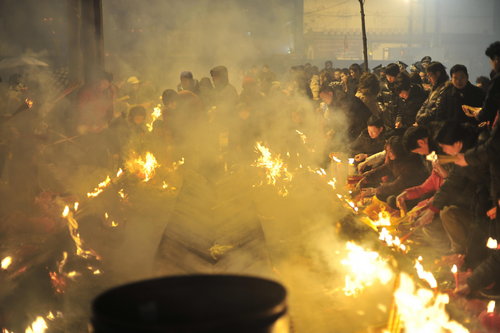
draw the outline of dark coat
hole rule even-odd
[[[401,122],[403,125],[403,127],[407,127],[411,126],[415,123],[417,112],[418,112],[428,96],[424,89],[419,85],[411,84],[409,92],[409,97],[405,100],[399,98],[398,108],[396,118],[396,122]]]
[[[444,82],[440,84],[433,88],[428,97],[424,102],[420,109],[417,113],[416,117],[416,121],[418,125],[426,125],[432,121],[436,120],[437,103],[440,97],[444,94],[446,87],[446,83]]]
[[[415,154],[410,154],[402,158],[384,163],[383,165],[372,170],[366,173],[365,178],[368,182],[372,182],[385,176],[389,176],[391,180],[379,186],[376,193],[377,197],[381,200],[386,200],[388,196],[395,195],[399,195],[403,190],[423,183],[429,175],[419,156]]]
[[[385,143],[387,130],[383,129],[385,130],[375,139],[373,139],[369,136],[367,128],[361,132],[361,133],[351,145],[351,150],[353,154],[358,154],[362,153],[370,155],[383,151]]]
[[[442,95],[438,98],[436,107],[435,120],[440,121],[449,121],[465,123],[467,122],[472,123],[476,123],[476,119],[466,116],[462,109],[462,105],[467,105],[475,107],[481,107],[483,103],[485,96],[482,89],[473,85],[469,81],[463,89],[458,89],[451,84],[451,82],[447,82]]]
[[[467,283],[472,291],[476,291],[486,287],[492,283],[499,280],[500,274],[500,251],[494,251],[487,259],[476,268],[471,276],[467,279]]]
[[[335,99],[333,103],[329,108],[333,108],[334,113],[339,111],[343,112],[346,118],[347,124],[347,136],[350,141],[354,141],[367,126],[367,122],[371,114],[370,110],[366,106],[358,97],[352,96],[345,96],[341,98]]]
[[[484,103],[482,109],[477,118],[479,122],[489,121],[493,121],[496,115],[498,110],[500,110],[500,73],[498,73],[492,80],[488,89]]]

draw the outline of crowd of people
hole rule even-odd
[[[456,63],[447,70],[444,64],[427,57],[409,67],[400,61],[368,71],[357,64],[341,69],[328,60],[323,69],[307,64],[293,67],[282,75],[277,75],[267,65],[249,68],[242,76],[241,93],[229,82],[230,74],[224,65],[211,68],[208,76],[197,80],[191,71],[181,71],[177,87],[164,90],[161,96],[153,85],[134,76],[115,84],[111,73],[97,72],[89,83],[64,96],[72,104],[53,103],[46,97],[42,98],[17,74],[1,85],[2,135],[0,145],[0,171],[5,174],[5,165],[9,174],[3,176],[9,193],[21,192],[31,200],[42,190],[36,177],[41,161],[53,160],[66,149],[65,161],[59,170],[71,170],[74,165],[89,164],[110,168],[123,165],[131,151],[139,154],[151,149],[160,160],[175,160],[182,146],[182,155],[212,156],[226,152],[229,157],[236,152],[252,151],[256,140],[277,141],[289,143],[297,139],[296,131],[301,131],[311,123],[319,124],[320,133],[311,133],[325,141],[324,160],[331,151],[343,151],[354,157],[360,177],[357,188],[364,196],[372,196],[386,205],[389,210],[410,212],[413,225],[431,230],[442,229],[442,242],[449,245],[449,254],[464,261],[462,269],[474,269],[466,285],[456,289],[459,294],[481,290],[500,278],[500,252],[486,248],[487,240],[500,238],[500,214],[496,214],[500,201],[500,146],[497,120],[500,107],[500,42],[495,42],[486,49],[492,68],[489,79],[483,76],[477,78],[475,85],[470,82],[467,67]],[[26,97],[33,98],[37,112],[26,112]],[[158,103],[162,117],[154,116],[151,111]],[[66,152],[80,150],[81,155]],[[54,186],[59,192],[66,189]]]

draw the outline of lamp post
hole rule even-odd
[[[364,0],[359,0],[360,6],[361,19],[362,27],[363,48],[364,63],[365,71],[368,71],[368,62],[367,43],[366,30],[365,23],[364,4]]]

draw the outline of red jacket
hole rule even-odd
[[[431,174],[422,184],[409,188],[405,190],[406,194],[406,198],[409,200],[417,199],[428,193],[432,192],[436,192],[443,184],[445,179],[441,177],[438,173],[433,170]]]

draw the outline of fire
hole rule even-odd
[[[333,178],[329,181],[328,182],[327,184],[331,186],[332,186],[332,187],[335,191],[336,187],[336,182],[337,182],[335,177]]]
[[[257,152],[260,152],[261,155],[253,165],[260,168],[264,168],[266,170],[267,184],[271,185],[275,185],[279,181],[283,181],[288,182],[292,180],[292,174],[288,170],[286,165],[281,158],[279,153],[274,159],[269,149],[260,142],[257,142],[255,147]],[[285,188],[281,188],[279,193],[286,197],[288,192]]]
[[[156,107],[155,106],[151,115],[151,122],[146,124],[146,126],[149,132],[152,132],[154,123],[162,114],[161,106],[159,103]]]
[[[415,285],[411,278],[406,274],[402,273],[400,277],[400,284],[394,295],[399,315],[401,319],[404,332],[409,333],[436,332],[443,332],[464,333],[469,331],[458,322],[450,320],[448,313],[446,312],[445,307],[449,302],[449,296],[446,294],[436,294],[432,291],[428,289],[416,289]]]
[[[498,245],[498,243],[496,239],[489,237],[487,241],[487,242],[486,246],[491,249],[497,249]]]
[[[8,256],[1,260],[0,266],[2,270],[7,270],[8,268],[12,263],[12,261],[13,261],[11,256]]]
[[[96,197],[103,192],[105,188],[111,184],[111,179],[109,175],[108,175],[104,181],[100,182],[96,188],[91,192],[87,193],[87,196],[90,198],[94,198]]]
[[[126,162],[127,168],[130,172],[135,173],[141,178],[143,178],[143,182],[148,182],[153,177],[155,173],[155,169],[159,166],[155,157],[151,152],[146,152],[144,158],[140,156],[136,158],[133,158]]]
[[[123,175],[123,170],[120,168],[117,172],[116,177],[118,178]]]
[[[42,316],[37,316],[34,322],[27,328],[26,327],[25,333],[44,333],[48,328],[47,324]]]
[[[345,202],[355,213],[358,213],[359,211],[359,209],[354,202],[346,198],[342,195],[341,194],[337,194],[337,197],[341,200]]]
[[[431,272],[425,271],[421,262],[424,259],[420,256],[419,256],[414,266],[420,279],[424,280],[428,283],[430,287],[434,289],[437,288],[437,282],[435,278]]]
[[[69,206],[65,206],[62,215],[68,222],[68,228],[71,236],[75,244],[76,248],[76,254],[84,258],[88,258],[93,255],[97,260],[100,257],[92,250],[83,250],[83,243],[78,232],[78,228],[79,226],[77,221],[74,217],[72,212],[70,211]]]
[[[77,211],[79,207],[79,203],[77,202],[75,202],[74,205],[74,211],[76,212]]]
[[[26,97],[25,102],[28,108],[32,108],[32,107],[34,103],[32,99],[28,98],[27,99]]]
[[[330,156],[333,161],[339,163],[343,162],[340,160],[342,159],[337,158],[335,155],[331,154]]]
[[[487,308],[487,312],[489,313],[493,313],[495,309],[496,302],[493,300],[492,300],[488,303]]]
[[[454,274],[456,274],[458,271],[457,265],[455,263],[452,267],[451,272]]]
[[[405,253],[407,249],[405,245],[401,243],[401,240],[396,236],[392,236],[386,228],[382,228],[379,235],[379,239],[385,242],[389,247],[393,247],[401,250]]]
[[[393,277],[393,273],[386,261],[376,252],[366,250],[352,242],[346,243],[346,247],[349,252],[347,258],[341,261],[342,265],[346,266],[349,272],[345,278],[345,286],[343,290],[346,296],[358,295],[364,288],[372,285],[376,280],[386,285]]]
[[[391,226],[391,222],[390,218],[391,218],[390,214],[386,211],[380,211],[378,215],[378,220],[376,221],[372,221],[374,225],[378,227]]]

